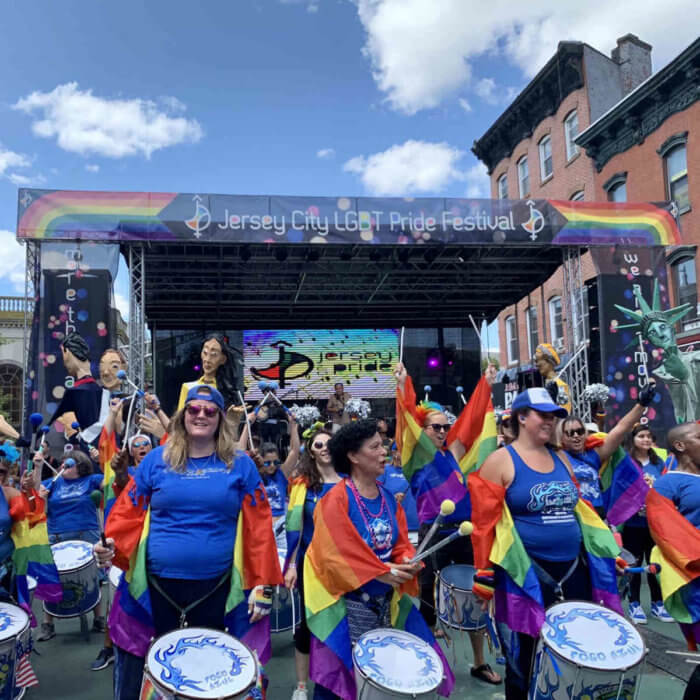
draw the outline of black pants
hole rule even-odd
[[[514,632],[510,645],[503,639],[503,646],[506,651],[514,646],[513,641],[519,646],[519,653],[515,656],[506,652],[505,700],[527,700],[532,665],[536,641],[532,636]],[[583,562],[586,555],[582,555],[576,568],[573,573],[562,586],[564,597],[568,600],[583,600],[590,601],[592,596],[590,578],[587,565]],[[550,562],[531,558],[556,581],[560,581],[568,572],[573,562]],[[548,585],[541,585],[545,609],[557,601],[555,593]]]
[[[473,565],[473,551],[470,537],[459,537],[424,560],[425,568],[420,571],[420,612],[430,628],[436,625],[437,617],[435,608],[436,604],[434,597],[435,576],[441,569],[451,564],[466,564]],[[449,532],[438,530],[426,547],[427,548],[443,539]],[[425,524],[420,526],[419,533],[419,543],[422,541],[430,526]]]
[[[300,619],[300,623],[298,627],[294,632],[294,639],[295,649],[301,653],[306,655],[310,654],[311,634],[306,621],[305,606],[305,600],[303,586],[303,571],[304,557],[301,557],[300,564],[297,569],[297,588],[299,593],[300,607],[299,615]]]
[[[642,566],[645,559],[647,564],[651,563],[650,556],[655,543],[647,527],[632,527],[628,525],[623,530],[622,535],[624,547],[637,558],[636,566]],[[652,602],[662,601],[662,596],[660,587],[655,574],[646,574]],[[640,602],[641,575],[631,575],[629,598],[631,602]]]

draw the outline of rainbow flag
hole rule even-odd
[[[495,567],[495,584],[496,620],[505,624],[512,630],[537,637],[546,616],[540,583],[505,502],[505,487],[483,479],[477,471],[467,478],[472,499],[472,521],[475,528],[472,539],[476,567],[482,569]],[[579,500],[575,508],[575,514],[581,529],[592,585],[592,600],[599,602],[616,611],[622,612],[617,588],[615,562],[620,550],[607,526],[584,500]]]
[[[261,664],[271,657],[269,616],[254,624],[250,625],[248,611],[248,594],[255,586],[282,584],[278,558],[269,556],[276,548],[272,528],[270,507],[257,471],[251,467],[238,517],[229,592],[226,603],[224,625],[232,635],[240,639],[257,651]],[[120,647],[138,656],[145,656],[154,632],[146,563],[150,518],[150,508],[138,494],[132,478],[115,503],[107,525],[106,535],[115,539],[117,553],[113,563],[126,571],[117,592],[110,616],[109,624],[112,640]]]
[[[49,602],[58,602],[62,600],[63,592],[49,543],[44,501],[35,490],[31,490],[36,510],[32,511],[30,502],[27,496],[23,494],[14,497],[9,503],[10,515],[13,521],[11,535],[15,548],[12,556],[14,564],[18,603],[31,614],[31,604],[26,576],[32,576],[37,580],[36,597]]]
[[[671,616],[680,623],[693,624],[700,622],[700,531],[681,514],[671,500],[652,489],[647,496],[646,505],[649,528],[656,545],[652,551],[651,560],[662,565],[659,577],[665,607]]]
[[[286,515],[286,530],[287,552],[284,567],[285,572],[290,563],[296,561],[302,535],[304,515],[304,506],[308,487],[305,479],[298,478],[291,481],[289,488],[288,508]]]
[[[111,461],[118,451],[116,440],[115,431],[109,433],[103,428],[98,442],[99,458],[99,462],[103,471],[103,506],[105,523],[116,499],[116,495],[114,491],[114,472],[111,466]]]
[[[357,693],[353,669],[351,644],[344,596],[390,570],[389,566],[381,561],[359,535],[348,514],[349,505],[346,485],[344,481],[319,501],[314,514],[314,536],[305,558],[304,567],[304,586],[307,624],[312,633],[310,675],[313,680],[345,700],[355,700]],[[416,578],[393,592],[391,603],[391,626],[417,635],[433,646],[442,660],[445,672],[445,680],[440,689],[440,694],[449,695],[454,685],[454,676],[443,653],[410,597],[418,595],[418,583]],[[399,561],[414,554],[414,549],[408,540],[406,520],[401,506],[397,504],[395,509],[400,534],[392,553],[392,560]]]
[[[603,487],[604,500],[606,511],[606,519],[610,525],[615,526],[621,525],[638,512],[643,507],[650,489],[643,476],[643,470],[625,450],[618,448],[603,467],[606,476],[605,483],[609,484]]]

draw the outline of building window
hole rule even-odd
[[[507,356],[508,364],[513,364],[517,362],[519,358],[517,333],[515,316],[508,316],[505,321]]]
[[[529,170],[527,157],[523,156],[517,163],[519,190],[519,194],[520,198],[523,198],[530,194]]]
[[[668,197],[676,203],[680,212],[684,212],[690,208],[688,186],[687,159],[686,144],[683,143],[667,151],[664,157],[665,163]]]
[[[526,315],[528,339],[528,347],[529,357],[532,358],[539,343],[538,322],[537,306],[532,306],[527,309]]]
[[[584,191],[582,190],[578,190],[571,195],[570,200],[571,201],[583,201],[584,199]]]
[[[688,303],[692,306],[693,312],[688,316],[689,320],[697,316],[697,296],[696,267],[694,258],[686,258],[673,265],[673,275],[677,301],[677,306]]]
[[[606,193],[607,200],[611,202],[618,202],[622,203],[627,201],[626,181],[627,177],[627,172],[621,172],[615,174],[611,177],[602,185]]]
[[[541,180],[544,181],[550,177],[553,172],[551,139],[549,136],[545,136],[539,143],[539,150],[541,174]]]
[[[550,299],[548,303],[549,315],[549,322],[551,331],[552,343],[557,347],[561,345],[563,340],[562,300],[560,296],[555,296]]]
[[[5,415],[8,423],[19,428],[22,422],[21,412],[22,396],[22,368],[9,364],[0,364],[0,412]]]
[[[566,153],[567,161],[572,159],[578,152],[578,148],[574,140],[579,133],[579,129],[577,112],[574,109],[565,119],[564,123],[565,131]]]
[[[497,183],[498,199],[508,199],[508,188],[507,175],[503,174],[498,178]]]

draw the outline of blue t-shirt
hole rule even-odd
[[[273,519],[286,514],[286,506],[288,482],[282,470],[278,468],[272,475],[261,475],[264,486],[271,508]]]
[[[547,561],[571,561],[579,555],[582,538],[581,530],[573,511],[578,501],[578,492],[566,467],[557,455],[549,450],[555,465],[552,472],[542,473],[530,468],[512,446],[508,444],[507,448],[513,461],[515,474],[513,481],[506,491],[506,501],[514,521],[515,526],[528,554]]]
[[[657,492],[669,499],[675,504],[680,514],[696,527],[700,529],[700,476],[677,470],[664,475],[655,481],[654,488]]]
[[[595,507],[602,507],[604,503],[599,473],[601,465],[600,457],[595,450],[591,449],[583,453],[578,453],[566,452],[567,456],[569,457],[574,474],[579,484],[581,496]]]
[[[147,555],[148,572],[162,577],[181,579],[208,579],[220,576],[231,568],[238,516],[244,495],[261,485],[261,480],[253,461],[241,451],[236,454],[234,464],[230,469],[214,455],[189,460],[183,473],[175,471],[163,461],[163,446],[151,451],[139,465],[135,478],[138,492],[150,500],[151,516]]]
[[[9,510],[9,506],[4,491],[0,496],[0,564],[11,556],[15,548],[14,543],[11,537],[12,521]]]
[[[409,530],[419,530],[419,525],[417,509],[415,498],[405,477],[401,468],[387,463],[384,473],[379,477],[378,482],[384,486],[395,497],[400,493],[405,494],[401,503],[405,513]]]
[[[323,496],[324,496],[337,484],[335,483],[322,483],[320,493],[307,488],[306,498],[304,504],[302,534],[298,557],[298,564],[300,564],[311,542],[314,531],[314,512],[317,504]]]
[[[373,499],[360,498],[364,506],[364,513],[358,504],[351,488],[347,485],[349,504],[349,516],[360,535],[380,560],[386,563],[390,562],[393,548],[398,536],[398,525],[396,519],[396,503],[393,495],[379,484],[380,495]],[[389,591],[392,586],[373,580],[362,586],[361,590],[373,596],[382,595]],[[385,506],[381,508],[384,501]]]
[[[51,479],[43,480],[42,485],[49,491],[47,515],[49,534],[57,534],[76,531],[95,530],[100,528],[98,517],[98,508],[91,497],[91,493],[102,488],[103,475],[99,474],[93,474],[69,480],[62,476],[55,481]]]
[[[650,488],[654,488],[655,483],[657,479],[661,478],[664,467],[663,461],[659,461],[659,463],[655,465],[650,462],[640,465],[643,471],[643,477],[645,481]],[[646,508],[642,507],[639,512],[626,521],[625,527],[648,527],[648,522],[646,516]]]

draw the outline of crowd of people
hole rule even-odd
[[[135,700],[140,697],[145,658],[152,640],[185,626],[222,630],[250,645],[263,667],[271,654],[269,616],[277,586],[299,591],[299,623],[294,632],[296,686],[292,700],[315,698],[356,698],[351,649],[364,632],[394,626],[411,632],[438,651],[444,667],[443,696],[449,694],[455,679],[438,640],[451,634],[436,614],[436,578],[447,565],[472,565],[477,572],[473,589],[495,624],[506,669],[503,675],[488,662],[484,630],[468,631],[472,654],[471,675],[485,684],[504,685],[507,700],[528,698],[541,615],[515,615],[514,601],[524,585],[502,552],[516,546],[537,590],[542,610],[560,600],[589,600],[623,613],[617,580],[625,580],[628,618],[637,625],[648,622],[641,603],[641,576],[623,576],[625,566],[658,563],[686,574],[685,588],[649,572],[650,615],[662,622],[680,621],[690,649],[700,640],[700,600],[694,563],[700,550],[700,425],[687,424],[672,428],[667,438],[669,453],[659,448],[643,413],[656,394],[653,382],[640,392],[638,404],[607,433],[568,412],[546,388],[524,390],[498,418],[497,441],[477,445],[491,412],[490,389],[496,373],[489,367],[456,420],[437,403],[418,400],[405,366],[396,366],[396,419],[351,419],[343,409],[350,397],[339,383],[328,406],[329,421],[300,426],[278,400],[242,407],[229,371],[232,357],[223,337],[213,334],[202,344],[202,378],[183,386],[176,412],[168,417],[155,395],[145,393],[141,409],[133,412],[132,397],[112,398],[98,438],[90,444],[75,436],[72,449],[56,460],[44,447],[35,452],[29,469],[9,483],[20,457],[8,441],[0,455],[4,499],[0,505],[0,582],[9,600],[19,596],[12,574],[12,522],[44,510],[49,545],[79,539],[91,545],[103,573],[113,566],[124,572],[110,608],[95,606],[93,629],[105,637],[92,669],[114,665],[114,700]],[[623,505],[613,499],[615,477],[623,469],[644,483]],[[273,407],[289,426],[289,445],[282,446],[271,432]],[[35,639],[44,642],[57,634],[48,612]],[[427,548],[449,539],[449,544],[416,562],[416,542]],[[68,340],[66,351],[85,355],[81,343]],[[472,536],[458,536],[465,521],[474,523]],[[595,544],[587,533],[597,527]]]

